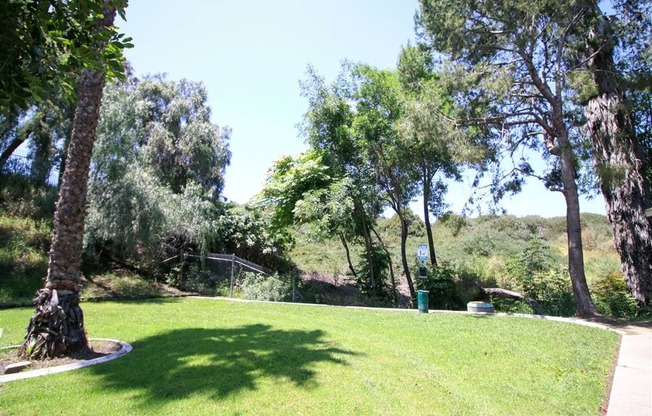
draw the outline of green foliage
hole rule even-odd
[[[113,183],[101,189],[97,188],[97,184],[91,184],[90,190],[94,196],[91,200],[86,222],[85,246],[96,252],[106,249],[119,258],[129,261],[136,261],[146,268],[156,268],[160,261],[175,254],[181,249],[205,250],[214,235],[217,224],[215,220],[216,209],[212,201],[206,197],[199,185],[191,184],[185,188],[183,194],[175,194],[168,188],[160,184],[149,172],[132,168],[123,177],[119,183]]]
[[[216,220],[216,228],[209,247],[209,251],[233,254],[270,269],[285,272],[292,268],[291,262],[287,260],[286,254],[292,246],[294,240],[288,232],[278,232],[271,224],[272,220],[261,211],[240,206],[233,206],[222,210]]]
[[[90,203],[85,240],[86,246],[98,253],[105,250],[122,260],[138,262],[143,267],[157,270],[161,260],[177,254],[182,250],[205,252],[225,237],[221,232],[219,195],[223,186],[223,175],[230,158],[228,143],[230,131],[219,127],[211,122],[205,87],[200,83],[185,81],[167,81],[161,76],[140,81],[132,80],[107,86],[101,112],[97,143],[94,149],[89,191]]]
[[[574,315],[571,286],[565,266],[567,262],[566,249],[565,218],[543,218],[534,216],[518,218],[511,216],[486,216],[475,218],[463,217],[451,214],[434,224],[433,228],[441,264],[445,270],[453,270],[460,297],[465,301],[478,299],[478,292],[466,283],[477,281],[485,287],[497,287],[518,291],[539,301],[553,314]],[[619,258],[614,249],[608,220],[603,216],[592,214],[582,214],[583,235],[586,240],[585,253],[587,279],[591,282],[606,274],[619,270]],[[346,257],[336,238],[317,243],[299,232],[297,242],[290,254],[297,267],[307,273],[315,273],[343,280],[347,272]],[[396,219],[379,219],[377,227],[395,265],[400,263],[400,234]],[[497,298],[492,299],[499,310],[516,312],[533,313],[529,305],[516,301]],[[409,236],[407,244],[408,255],[416,255],[417,244],[424,242],[422,236]],[[360,243],[352,246],[353,251],[362,252]],[[477,255],[480,251],[487,255]]]
[[[618,318],[625,318],[632,319],[637,317],[638,308],[638,304],[635,299],[631,296],[622,273],[618,272],[614,272],[603,276],[595,280],[591,286],[592,295],[597,309],[599,313]]]
[[[575,314],[575,303],[569,276],[567,270],[556,262],[556,258],[547,242],[539,238],[532,238],[526,243],[521,252],[508,260],[506,267],[512,289],[518,291],[524,295],[537,300],[543,307],[547,314],[561,316],[571,316]]]
[[[393,301],[394,295],[390,279],[391,279],[389,266],[392,260],[387,250],[383,247],[373,243],[371,251],[364,250],[360,255],[361,262],[358,266],[357,283],[361,292],[377,302],[384,303],[388,305]],[[371,268],[374,267],[373,274]]]
[[[573,316],[576,312],[576,307],[568,271],[564,268],[558,268],[547,271],[546,273],[536,274],[526,280],[523,284],[523,291],[525,295],[538,300],[543,307],[547,314],[557,316]]]
[[[93,181],[115,181],[134,165],[149,169],[157,180],[178,195],[188,183],[195,182],[216,200],[222,190],[224,171],[230,160],[228,145],[230,129],[222,128],[211,122],[211,110],[207,103],[207,93],[203,83],[184,80],[178,81],[167,81],[162,75],[140,81],[132,80],[107,86],[101,112],[98,136],[93,155],[93,170],[91,176]]]
[[[255,205],[273,210],[272,221],[273,225],[279,229],[285,228],[300,222],[304,218],[313,216],[305,214],[298,216],[299,205],[308,198],[322,200],[324,192],[334,181],[330,172],[330,168],[323,163],[322,157],[318,152],[308,151],[296,157],[286,156],[276,161],[269,171],[264,188],[256,197]]]
[[[27,217],[37,219],[51,219],[53,216],[58,191],[55,187],[42,184],[35,184],[25,175],[18,173],[0,173],[0,210],[9,215],[20,217]]]
[[[245,272],[243,281],[241,287],[243,298],[252,300],[279,301],[287,300],[291,295],[291,286],[287,278],[275,274],[271,276],[267,276],[255,273]]]
[[[427,267],[427,274],[426,278],[417,277],[418,289],[429,291],[429,309],[452,310],[464,310],[466,305],[458,285],[457,278],[457,274],[452,268],[445,266]],[[419,276],[418,269],[414,275]]]
[[[42,287],[47,268],[47,255],[51,234],[51,227],[48,221],[36,219],[12,217],[2,213],[0,217],[0,274],[2,282],[0,286],[0,304],[9,305],[31,300],[36,290]]]
[[[40,0],[36,1],[10,0],[0,3],[0,40],[3,45],[0,51],[0,117],[23,110],[33,101],[37,102],[62,92],[70,101],[74,101],[75,75],[85,68],[104,70],[110,77],[122,76],[123,49],[132,47],[130,38],[116,32],[116,26],[98,27],[97,21],[107,12],[106,4],[123,16],[128,0],[112,0],[108,2],[101,0]]]
[[[426,232],[423,220],[408,208],[404,213],[405,221],[409,228],[408,235],[415,238],[424,238]],[[377,230],[387,236],[400,236],[401,232],[401,221],[398,215],[394,214],[386,221],[380,222]]]

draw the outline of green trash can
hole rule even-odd
[[[417,298],[418,302],[418,309],[420,313],[428,313],[429,301],[428,296],[429,292],[426,290],[418,290],[418,294]]]

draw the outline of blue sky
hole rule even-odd
[[[127,10],[127,21],[118,23],[122,32],[134,38],[135,47],[125,53],[138,75],[166,73],[169,79],[186,79],[203,82],[207,89],[214,122],[232,128],[230,147],[232,154],[231,165],[227,168],[224,195],[234,202],[245,203],[262,188],[266,172],[275,160],[285,155],[294,155],[307,149],[296,128],[307,108],[307,101],[300,96],[299,81],[305,78],[306,67],[310,64],[329,82],[336,77],[343,59],[365,63],[382,68],[394,68],[401,47],[414,37],[413,15],[417,7],[417,0],[278,0],[274,1],[254,0],[132,0]],[[530,181],[522,195],[503,201],[508,213],[520,215],[562,216],[566,214],[562,194],[550,192],[534,181]],[[448,199],[452,209],[458,211],[472,191],[466,183],[450,187]],[[582,212],[604,213],[604,205],[600,196],[591,201],[581,200]]]

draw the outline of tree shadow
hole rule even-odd
[[[138,402],[145,406],[159,406],[169,401],[177,400],[196,394],[203,394],[216,400],[247,390],[255,390],[260,379],[272,377],[277,382],[290,382],[300,387],[309,389],[316,386],[314,366],[321,362],[327,362],[346,365],[345,357],[359,355],[358,353],[341,349],[325,339],[323,331],[277,330],[268,325],[256,324],[236,328],[220,329],[190,328],[173,330],[131,343],[134,351],[112,363],[90,367],[92,372],[102,377],[101,385],[105,389],[120,391],[132,391]]]

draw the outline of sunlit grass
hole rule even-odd
[[[529,415],[596,414],[606,393],[606,381],[616,353],[618,338],[614,333],[562,323],[516,318],[436,314],[280,304],[250,303],[194,299],[158,300],[149,301],[92,303],[83,304],[89,333],[93,337],[117,338],[132,344],[135,350],[117,361],[67,373],[0,385],[0,415],[94,414],[111,415],[138,414],[254,414],[258,415],[333,414]],[[32,309],[0,310],[0,326],[5,330],[0,345],[19,344]]]

